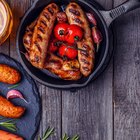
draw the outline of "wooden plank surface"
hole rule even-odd
[[[135,11],[123,16],[116,20],[114,24],[115,42],[115,49],[114,64],[111,63],[107,70],[97,80],[86,87],[75,92],[57,90],[46,87],[38,83],[40,94],[42,101],[42,120],[40,125],[39,134],[42,135],[45,130],[48,126],[55,127],[56,131],[55,135],[49,139],[54,140],[59,140],[63,133],[67,133],[71,136],[75,134],[79,134],[82,140],[140,140],[140,134],[139,132],[140,128],[140,107],[139,109],[140,101],[140,87],[139,89],[140,81],[140,71],[139,73],[140,65],[140,35],[139,31],[140,27],[140,10],[135,10]],[[7,0],[11,7],[14,17],[14,26],[12,32],[10,36],[0,49],[0,52],[7,54],[14,58],[18,60],[16,49],[16,43],[15,41],[17,28],[24,13],[32,4],[34,0],[24,0],[20,1],[14,0]],[[126,0],[97,0],[104,8],[109,9],[114,5],[115,6],[120,4]],[[112,92],[114,94],[113,102],[112,100]],[[111,103],[114,102],[114,107]]]
[[[68,91],[64,91],[51,89],[40,84],[38,84],[39,89],[42,101],[42,120],[40,125],[39,134],[42,135],[45,130],[48,126],[55,127],[56,131],[55,136],[51,137],[52,140],[58,140],[64,132],[68,133],[71,136],[75,134],[79,134],[82,140],[93,140],[91,139],[97,140],[101,139],[102,140],[112,140],[112,83],[112,64],[109,69],[95,82],[86,87],[74,93]],[[17,28],[20,22],[20,20],[24,13],[30,6],[33,2],[29,0],[19,1],[14,0],[12,1],[8,0],[10,5],[14,16],[14,25],[11,36],[3,46],[6,46],[1,49],[2,53],[3,52],[18,60],[16,49],[16,43],[15,41]],[[112,4],[112,0],[100,0],[100,3],[107,8],[111,8]]]
[[[61,91],[59,90],[54,90],[46,87],[38,83],[39,90],[42,101],[42,120],[40,125],[39,134],[40,135],[42,135],[48,126],[53,127],[55,127],[56,132],[54,136],[50,138],[53,140],[58,140],[61,136]],[[33,1],[34,0],[24,0],[20,1],[14,0],[10,1],[10,0],[8,2],[11,8],[13,14],[14,20],[14,24],[12,32],[9,38],[3,46],[5,46],[6,47],[1,48],[0,52],[1,51],[9,55],[19,61],[16,49],[16,35],[17,29],[19,25],[20,21],[24,14],[27,9],[32,5]]]
[[[63,133],[67,133],[71,136],[75,134],[79,134],[81,139],[82,140],[112,140],[113,136],[112,137],[113,132],[112,119],[113,121],[112,110],[112,79],[113,75],[112,68],[112,63],[109,68],[98,79],[93,83],[92,83],[85,88],[81,89],[76,92],[73,93],[69,91],[62,91],[62,131]],[[112,7],[112,0],[98,0],[98,1],[104,8],[109,9]]]
[[[115,23],[114,29],[116,42],[115,47],[116,48],[114,60],[114,140],[139,140],[140,138],[140,132],[139,134],[140,128],[140,96],[140,31],[140,9],[134,11],[119,18]],[[114,5],[116,6],[125,1],[123,0],[114,0]]]
[[[42,117],[39,131],[39,135],[43,135],[44,132],[48,126],[53,127],[55,127],[56,133],[53,137],[50,138],[53,140],[58,140],[61,136],[61,92],[58,90],[56,90],[50,89],[38,83],[37,82],[39,90],[42,102]],[[17,28],[20,22],[20,21],[24,14],[27,9],[33,4],[33,0],[29,0],[19,1],[13,0],[15,1],[10,1],[10,6],[11,6],[14,17],[14,25],[13,30],[10,37],[10,56],[16,59],[18,58],[16,50],[16,43],[15,41]]]

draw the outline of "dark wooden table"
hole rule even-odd
[[[115,50],[115,55],[106,71],[94,82],[87,86],[87,87],[77,91],[78,92],[73,93],[69,91],[58,90],[49,88],[38,83],[40,94],[42,101],[43,112],[39,132],[41,136],[48,126],[55,127],[56,132],[54,136],[49,139],[54,140],[59,140],[62,134],[66,133],[70,136],[76,134],[80,135],[81,140],[140,140],[140,73],[140,9],[139,9],[121,17],[115,21],[113,25],[113,29],[115,34],[115,40],[114,44]],[[16,49],[16,44],[15,40],[16,36],[16,32],[21,18],[25,12],[32,4],[34,0],[7,0],[12,10],[14,17],[14,26],[11,34],[8,40],[0,47],[0,51],[18,60]],[[114,7],[120,4],[126,0],[97,0],[105,9],[109,9]]]

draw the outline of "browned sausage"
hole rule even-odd
[[[59,76],[61,78],[67,80],[77,80],[81,78],[81,74],[79,66],[79,62],[76,60],[66,61],[62,61],[64,60],[54,54],[48,52],[47,55],[47,56],[44,68]],[[30,43],[32,39],[32,34],[30,36],[29,32],[32,33],[33,29],[35,27],[31,28],[30,32],[28,29],[26,32],[23,39],[26,43],[28,39],[28,43],[26,44],[24,44],[27,49],[28,47],[29,52],[27,53],[30,53]],[[28,56],[29,55],[26,55],[27,59],[29,59]],[[33,27],[31,26],[29,25],[29,27]]]
[[[68,18],[69,23],[71,24],[75,24],[81,27],[82,29],[83,27],[84,33],[84,37],[81,41],[77,43],[79,49],[78,52],[78,58],[80,65],[80,69],[81,73],[85,76],[87,76],[91,73],[93,69],[95,56],[95,52],[92,38],[91,33],[91,29],[90,29],[88,21],[84,12],[82,9],[77,3],[72,2],[67,6],[66,10],[66,14]],[[81,51],[81,50],[85,50],[86,51]]]
[[[0,97],[0,116],[11,118],[20,118],[23,114],[25,112],[25,108],[17,106],[16,106],[9,101],[5,98],[1,96]]]
[[[23,39],[23,43],[25,47],[25,48],[27,51],[28,53],[30,50],[31,46],[31,42],[34,29],[34,27],[35,27],[37,23],[37,18],[35,21],[30,24],[30,25],[26,27],[26,29]]]
[[[52,34],[53,27],[56,19],[56,14],[57,14],[59,10],[58,6],[54,3],[52,3],[50,4],[43,9],[45,10],[43,10],[38,18],[35,28],[34,28],[32,40],[30,48],[29,59],[32,65],[38,68],[44,69],[43,68],[45,63],[47,52],[49,42],[51,34]]]
[[[47,58],[46,67],[44,67],[53,73],[57,75],[61,78],[65,80],[77,80],[81,78],[81,73],[79,69],[79,62],[77,60],[73,60],[65,61],[60,58],[57,56],[51,53],[49,53]]]
[[[6,131],[0,130],[0,140],[25,140],[23,138],[17,135],[7,132]]]
[[[19,71],[9,66],[4,64],[0,64],[0,82],[6,83],[9,84],[14,84],[18,83],[21,79],[21,75]]]

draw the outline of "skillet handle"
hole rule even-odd
[[[119,6],[111,10],[107,11],[100,11],[101,14],[106,22],[108,27],[110,26],[110,25],[115,19],[123,14],[124,14],[135,9],[140,7],[140,0],[127,0],[129,1],[125,2]]]

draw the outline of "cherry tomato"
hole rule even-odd
[[[65,37],[67,33],[67,30],[69,25],[66,23],[60,23],[56,25],[54,29],[54,35],[57,39],[61,41],[65,41]]]
[[[81,27],[77,25],[73,24],[71,25],[69,25],[68,30],[68,32],[65,38],[65,39],[67,42],[72,44],[73,43],[77,41],[80,41],[82,39],[83,35],[83,31]]]
[[[67,58],[71,59],[75,59],[77,57],[78,53],[78,51],[74,48],[72,48],[68,46],[64,45],[62,45],[59,49],[59,55],[62,57],[66,56]]]
[[[59,45],[59,41],[57,39],[53,39],[50,43],[49,50],[50,52],[54,53],[59,49],[57,48],[61,45]]]

